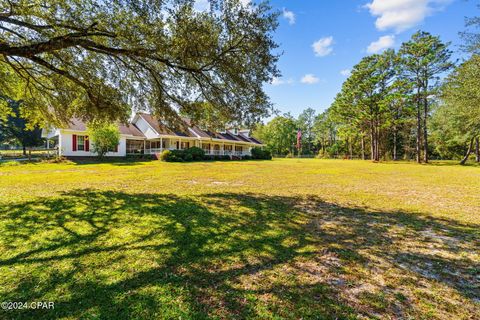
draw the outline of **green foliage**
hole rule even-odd
[[[313,145],[315,138],[315,133],[314,129],[316,116],[315,115],[315,110],[311,108],[306,108],[298,117],[297,123],[298,129],[302,130],[301,144],[302,142],[302,150],[301,150],[303,154],[309,154],[313,152]]]
[[[271,120],[268,124],[257,127],[252,134],[255,137],[264,143],[270,151],[276,154],[285,154],[292,150],[292,149],[296,143],[297,123],[295,119],[289,114],[286,114],[282,116],[278,116]]]
[[[421,155],[423,151],[423,161],[428,162],[429,158],[428,153],[429,149],[428,140],[428,133],[427,129],[430,110],[432,103],[432,97],[436,96],[440,87],[439,82],[439,76],[443,73],[451,69],[453,65],[450,60],[451,52],[448,48],[449,44],[441,41],[439,37],[434,36],[427,32],[419,31],[412,36],[411,40],[402,44],[399,53],[401,57],[401,76],[412,84],[414,95],[413,99],[416,105],[416,152],[417,162],[422,162]]]
[[[170,150],[165,150],[160,154],[159,158],[161,161],[165,161],[168,162],[170,158],[171,156],[172,158],[172,154]]]
[[[422,151],[424,155],[424,161],[428,161],[428,153],[432,149],[428,144],[427,120],[430,114],[430,106],[434,103],[439,85],[438,76],[452,67],[448,45],[426,32],[419,31],[413,35],[410,41],[403,43],[398,53],[391,50],[365,57],[354,67],[349,78],[345,81],[340,92],[327,112],[317,119],[315,128],[317,139],[321,145],[320,156],[342,153],[352,156],[359,154],[364,158],[368,152],[371,159],[376,161],[389,158],[396,160],[400,154],[409,158],[412,140],[416,145],[417,162]]]
[[[437,108],[432,118],[431,127],[432,137],[438,151],[442,156],[450,158],[464,156],[472,139],[480,137],[480,110],[479,106],[480,96],[480,56],[474,54],[471,58],[463,63],[452,72],[446,80],[443,87],[441,97],[443,102]]]
[[[216,161],[231,160],[231,157],[228,155],[206,155],[203,149],[196,147],[192,147],[184,150],[166,150],[162,152],[160,156],[160,160],[168,162],[183,162],[200,161],[204,160],[211,161],[215,160]]]
[[[104,157],[107,153],[115,150],[119,143],[120,139],[120,134],[117,125],[109,123],[99,122],[93,122],[88,125],[88,135],[91,142],[90,148],[92,152],[97,154],[99,158]]]
[[[279,57],[272,52],[278,47],[272,36],[277,26],[277,16],[266,3],[254,4],[243,4],[238,0],[208,0],[209,9],[201,11],[195,9],[196,2],[189,0],[143,0],[127,1],[105,0],[47,0],[42,1],[1,1],[0,38],[0,95],[4,89],[4,74],[16,74],[18,82],[16,86],[19,97],[29,106],[31,118],[36,121],[65,122],[74,116],[89,120],[97,119],[105,121],[127,120],[131,109],[131,102],[142,109],[150,109],[160,116],[173,122],[178,119],[176,110],[197,120],[202,119],[214,124],[228,120],[252,124],[270,113],[271,105],[262,85],[278,75],[276,64]],[[207,104],[210,108],[199,108],[201,104]]]
[[[348,149],[351,150],[352,146],[352,140],[358,140],[359,136],[369,136],[371,145],[371,160],[379,160],[380,155],[379,142],[382,130],[387,127],[388,109],[388,105],[387,101],[395,74],[394,66],[396,61],[396,56],[393,50],[388,50],[381,54],[377,54],[365,57],[353,68],[351,75],[344,83],[341,91],[337,96],[331,107],[330,114],[331,119],[337,124],[337,129],[339,136],[349,143]]]
[[[185,158],[185,161],[199,161],[203,160],[205,156],[205,152],[202,148],[196,147],[190,147],[184,151],[186,155],[190,159],[191,157],[191,160],[187,160],[187,158]]]
[[[271,152],[268,150],[261,148],[257,147],[253,147],[251,151],[251,155],[252,159],[261,160],[271,160],[272,158]]]
[[[0,96],[0,110],[3,104],[5,113],[0,119],[0,142],[11,143],[19,143],[23,148],[39,146],[43,144],[43,140],[41,137],[41,128],[29,125],[23,114],[24,107],[20,101],[16,101],[5,97]]]
[[[160,157],[162,161],[171,162],[184,162],[185,160],[185,152],[182,150],[164,150],[161,155]],[[186,157],[192,161],[191,155],[188,157]]]

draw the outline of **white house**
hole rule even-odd
[[[121,157],[136,154],[155,154],[160,153],[164,150],[186,149],[195,146],[201,148],[209,155],[225,155],[240,156],[249,155],[253,147],[263,146],[262,143],[249,135],[249,130],[241,130],[233,129],[222,132],[211,132],[192,125],[185,119],[185,129],[180,131],[172,130],[148,113],[137,113],[129,125],[119,125],[120,138],[119,145],[106,156]],[[73,119],[67,128],[56,128],[42,131],[42,137],[47,138],[47,144],[56,146],[60,155],[70,157],[81,157],[96,156],[90,149],[91,144],[89,140],[85,123],[77,119]]]

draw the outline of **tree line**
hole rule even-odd
[[[460,159],[463,165],[474,152],[476,161],[480,163],[480,58],[478,54],[480,38],[474,34],[463,33],[470,57],[458,65],[451,59],[452,53],[449,49],[449,44],[442,42],[440,38],[423,31],[418,31],[396,51],[389,49],[380,54],[375,54],[364,57],[353,69],[329,108],[317,116],[312,108],[308,108],[296,119],[289,114],[275,117],[269,124],[259,126],[255,132],[258,138],[263,140],[275,154],[315,154],[320,157],[335,157],[369,159],[376,161],[385,160],[414,159],[418,162],[428,162],[430,158],[445,159]],[[295,145],[297,128],[303,131],[301,151]],[[468,25],[475,26],[480,25],[479,19],[471,19]]]

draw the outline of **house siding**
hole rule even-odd
[[[147,139],[153,139],[158,138],[158,135],[150,126],[144,119],[139,116],[138,116],[134,124],[135,124],[140,131],[144,134]]]
[[[72,157],[97,156],[92,150],[94,142],[90,141],[90,151],[73,151],[72,144],[73,139],[72,135],[86,135],[85,131],[77,131],[79,132],[72,131],[60,130],[59,148],[59,154],[63,156]],[[118,152],[108,152],[105,156],[112,157],[119,157],[126,156],[126,136],[120,136],[120,140],[118,148]]]

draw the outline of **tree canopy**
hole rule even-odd
[[[92,151],[97,154],[99,158],[103,158],[107,153],[115,150],[118,146],[120,139],[120,133],[117,125],[101,122],[95,121],[90,123],[88,129],[88,136],[92,143],[91,148]]]
[[[427,124],[430,111],[431,98],[436,96],[439,85],[438,81],[441,74],[451,69],[454,65],[450,60],[451,52],[448,48],[448,44],[442,42],[438,36],[434,36],[427,32],[417,31],[408,42],[403,43],[400,49],[402,76],[412,83],[415,93],[414,100],[416,105],[417,117],[416,152],[417,162],[421,162],[421,153],[423,150],[423,161],[427,163],[429,159],[428,154],[429,152]]]
[[[195,10],[195,0],[46,0],[39,2],[12,0],[0,1],[0,94],[23,100],[30,119],[37,121],[64,122],[74,116],[89,120],[127,120],[132,106],[139,109],[149,109],[159,116],[174,122],[178,119],[178,113],[186,114],[199,123],[207,117],[212,125],[225,120],[250,124],[269,114],[271,105],[261,86],[279,74],[276,65],[278,58],[273,52],[278,46],[271,38],[277,24],[277,13],[272,13],[267,3],[243,5],[239,0],[210,0],[210,9],[203,11]],[[204,103],[213,106],[212,115],[205,117]],[[10,82],[2,80],[13,77],[17,81],[13,91]]]
[[[27,125],[26,121],[21,113],[21,101],[16,101],[0,96],[0,100],[9,107],[9,112],[0,117],[0,142],[17,143],[23,147],[23,153],[26,154],[26,148],[30,147],[34,147],[42,145],[43,141],[41,137],[41,129],[37,127],[32,127]]]
[[[297,126],[297,122],[289,113],[284,115],[275,117],[268,124],[259,126],[256,129],[253,133],[254,136],[267,145],[268,149],[275,154],[286,154],[293,151],[293,147],[296,141]]]
[[[448,76],[442,89],[442,103],[435,112],[432,125],[433,133],[439,151],[447,154],[451,152],[455,153],[455,147],[459,146],[463,147],[467,146],[467,150],[463,159],[462,164],[466,162],[471,151],[475,140],[480,138],[480,109],[479,105],[480,97],[480,56],[474,54],[471,58],[463,63]]]

